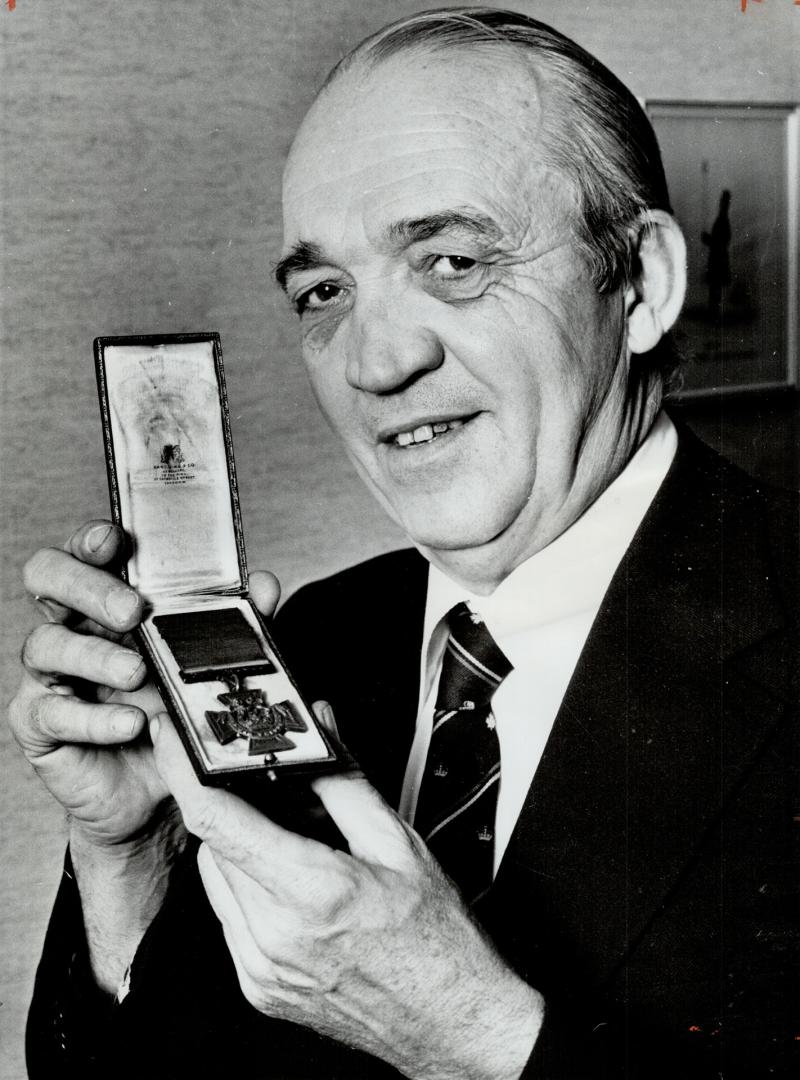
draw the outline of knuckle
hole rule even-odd
[[[97,669],[101,671],[115,647],[103,639],[91,634],[81,634],[63,631],[61,635],[61,649],[65,665],[69,672],[87,677]]]
[[[239,972],[239,980],[242,993],[248,1003],[260,1012],[269,1015],[273,1013],[273,1003],[272,996],[257,974],[253,976],[243,965]]]
[[[34,760],[60,742],[79,741],[76,736],[80,734],[73,719],[73,704],[72,699],[45,689],[38,683],[26,677],[9,706],[9,723],[13,736],[25,755],[35,764]]]
[[[312,908],[314,920],[319,925],[327,927],[340,925],[353,912],[360,889],[359,883],[353,871],[344,863],[340,861],[331,874],[326,875],[324,887],[313,891],[307,897]]]
[[[26,588],[29,592],[75,610],[78,615],[87,615],[104,600],[103,589],[104,577],[102,572],[77,557],[57,548],[43,548],[33,554],[24,567],[23,578]]]
[[[42,589],[44,583],[49,580],[57,563],[63,554],[53,547],[46,547],[36,551],[26,562],[23,569],[23,580],[27,590],[34,593]]]
[[[202,839],[212,838],[219,831],[221,812],[219,804],[212,793],[207,793],[205,790],[198,794],[186,805],[182,807],[184,823],[189,832]]]
[[[22,687],[9,705],[9,718],[12,734],[23,751],[29,757],[39,754],[50,744],[59,741],[57,718],[54,724],[52,702],[59,704],[62,699],[46,692],[31,695]]]
[[[19,735],[25,726],[29,716],[29,700],[22,687],[20,687],[9,703],[8,710],[9,725],[14,736],[19,742]]]
[[[21,654],[22,663],[26,667],[41,671],[46,664],[46,658],[51,654],[51,647],[54,643],[54,638],[59,628],[55,624],[45,623],[34,628],[23,643]]]
[[[68,719],[65,713],[64,698],[53,694],[45,693],[32,702],[31,717],[34,727],[44,734],[58,741],[66,737]]]
[[[20,659],[23,667],[30,669],[36,667],[36,663],[34,654],[35,650],[35,644],[33,641],[33,631],[24,639],[20,652]]]
[[[274,981],[274,965],[260,945],[256,949],[248,948],[241,948],[239,953],[241,962],[243,975],[250,981],[254,988],[263,993],[267,986]]]
[[[91,590],[93,586],[96,572],[93,568],[75,558],[70,558],[64,569],[64,578],[70,590],[80,593]]]

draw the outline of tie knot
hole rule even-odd
[[[450,610],[446,617],[449,633],[444,655],[435,711],[478,708],[489,704],[494,693],[508,673],[512,670],[512,666],[495,642],[480,616],[470,610],[465,603],[459,603]]]

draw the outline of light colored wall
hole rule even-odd
[[[96,334],[218,329],[223,339],[250,563],[274,568],[289,586],[401,543],[397,530],[374,508],[317,416],[298,363],[293,321],[270,282],[271,264],[279,253],[278,189],[282,163],[294,130],[324,73],[346,47],[393,17],[432,5],[402,0],[84,0],[74,4],[18,0],[13,14],[0,5],[4,102],[0,130],[2,357],[2,619],[0,669],[5,700],[13,690],[20,639],[35,617],[20,587],[20,562],[41,542],[60,543],[75,522],[106,513],[107,502],[90,345]],[[532,0],[507,5],[550,21],[591,49],[643,97],[719,100],[790,101],[798,98],[796,61],[800,10],[789,0],[751,0],[744,14],[738,0],[594,0]],[[2,856],[0,891],[0,1077],[21,1078],[21,1029],[35,961],[57,877],[63,833],[59,814],[3,735]]]

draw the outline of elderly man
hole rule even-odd
[[[417,549],[385,556],[302,590],[277,614],[276,635],[299,681],[364,769],[312,784],[343,840],[337,847],[284,828],[230,793],[199,786],[160,703],[148,699],[141,659],[119,640],[140,620],[143,601],[109,572],[122,542],[116,530],[95,522],[29,561],[26,584],[51,613],[25,644],[26,677],[11,711],[17,739],[70,818],[71,854],[43,956],[29,1027],[31,1076],[148,1076],[506,1078],[782,1075],[797,1044],[789,1004],[797,941],[790,904],[793,696],[789,683],[794,513],[670,422],[660,407],[674,359],[666,336],[684,296],[684,243],[672,216],[653,132],[631,94],[596,61],[556,32],[519,14],[468,8],[414,16],[366,40],[334,70],[299,131],[285,173],[285,250],[276,274],[299,316],[305,360],[319,404],[370,488]],[[253,575],[251,589],[266,614],[274,610],[278,587],[267,575]]]

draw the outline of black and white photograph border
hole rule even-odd
[[[405,536],[372,499],[319,413],[303,371],[294,314],[272,279],[281,251],[280,179],[292,139],[329,70],[354,44],[396,18],[439,5],[424,0],[4,0],[0,4],[0,677],[0,697],[5,707],[19,687],[22,641],[44,616],[23,581],[23,566],[38,547],[62,548],[79,522],[108,517],[108,490],[92,353],[96,336],[218,330],[225,348],[230,412],[249,565],[275,571],[286,596],[345,567],[408,545]],[[548,22],[600,58],[647,107],[666,148],[674,134],[680,174],[669,175],[676,212],[686,228],[690,259],[690,299],[675,336],[688,361],[672,412],[717,450],[763,482],[796,490],[800,484],[798,397],[798,133],[800,4],[790,0],[505,0],[500,5]],[[0,1080],[25,1080],[24,1032],[37,964],[61,875],[67,826],[62,809],[41,785],[4,723],[0,727]],[[770,131],[769,151],[746,160],[737,143],[731,174],[720,140],[694,142],[716,120],[734,130]],[[754,187],[769,177],[773,220],[750,219]],[[731,240],[713,268],[715,294],[709,297],[710,244],[724,249],[727,216]],[[723,363],[718,349],[739,343],[747,358]],[[772,279],[762,275],[764,242],[770,243]],[[731,194],[715,234],[724,190]]]

